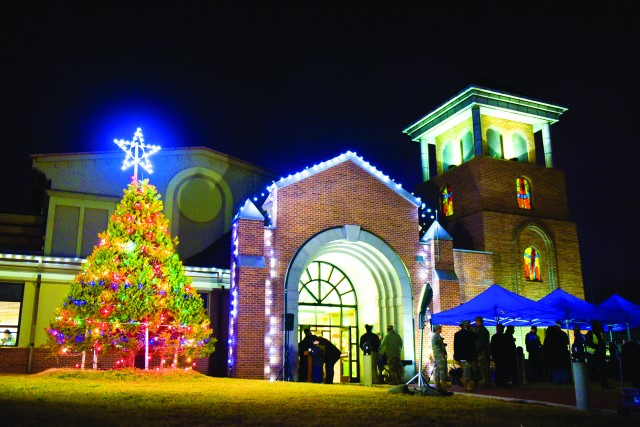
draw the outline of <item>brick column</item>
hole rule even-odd
[[[266,331],[265,304],[265,281],[267,273],[264,255],[264,218],[252,202],[248,200],[233,221],[232,226],[231,293],[230,297],[229,332],[229,377],[255,379],[265,379],[264,371],[265,349],[264,339]]]

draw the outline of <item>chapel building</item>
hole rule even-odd
[[[410,143],[419,142],[424,181],[416,184],[414,192],[407,191],[365,159],[348,151],[279,180],[269,171],[203,147],[160,150],[153,159],[156,171],[148,178],[162,196],[172,235],[179,237],[178,253],[206,304],[219,345],[210,359],[198,361],[196,369],[214,376],[279,380],[297,380],[298,348],[304,326],[329,339],[343,352],[333,382],[361,382],[363,362],[358,341],[368,323],[379,333],[392,324],[402,337],[406,379],[415,374],[421,344],[426,355],[430,352],[428,341],[421,343],[417,312],[426,282],[432,286],[431,314],[461,305],[495,283],[535,301],[559,287],[584,300],[577,230],[569,215],[564,173],[553,166],[550,126],[558,121],[565,108],[516,95],[471,85],[404,130]],[[50,367],[75,364],[78,358],[51,360],[41,347],[46,343],[45,328],[85,257],[91,252],[128,183],[119,169],[123,153],[115,152],[33,155],[33,166],[46,186],[43,215],[3,217],[0,236],[4,249],[0,257],[0,326],[15,331],[16,347],[0,349],[0,370],[7,372],[37,372]],[[28,249],[9,244],[21,233],[15,222],[31,235]],[[452,343],[453,325],[447,333]]]

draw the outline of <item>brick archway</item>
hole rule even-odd
[[[369,285],[361,294],[370,298],[368,290],[375,290],[377,300],[369,305],[375,308],[380,330],[391,323],[404,339],[404,358],[414,360],[416,343],[413,317],[415,299],[421,290],[420,267],[416,256],[422,251],[418,233],[418,211],[420,201],[386,176],[353,153],[349,152],[281,180],[271,186],[262,207],[264,214],[248,199],[236,217],[232,234],[232,260],[230,272],[229,367],[230,376],[241,378],[290,379],[297,371],[297,336],[290,337],[292,330],[297,330],[297,322],[290,321],[297,313],[297,285],[306,265],[314,260],[326,261],[337,266],[348,274],[361,273]],[[362,310],[360,292],[357,313],[359,323]]]
[[[359,323],[374,323],[382,330],[391,323],[403,337],[405,355],[412,355],[414,351],[413,345],[414,339],[412,307],[412,286],[406,267],[396,252],[386,243],[373,233],[362,229],[357,225],[345,225],[320,232],[303,244],[297,251],[290,264],[285,277],[285,311],[294,315],[294,331],[298,331],[298,284],[302,274],[310,263],[316,260],[327,260],[339,264],[348,274],[358,268],[366,270],[368,278],[365,284],[360,283],[359,295],[377,293],[377,300],[370,303],[368,308],[377,310],[374,315]],[[288,346],[289,354],[297,354],[297,339],[291,337]],[[359,297],[359,307],[366,300]],[[293,366],[293,372],[297,372],[297,366]]]

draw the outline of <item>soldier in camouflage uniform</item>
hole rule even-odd
[[[490,375],[490,363],[491,357],[490,338],[490,334],[484,325],[483,317],[478,315],[475,319],[476,346],[477,356],[474,368],[474,380],[478,386],[483,387],[491,386],[492,381]]]
[[[387,325],[387,333],[384,337],[380,346],[379,351],[380,356],[386,355],[390,373],[390,384],[394,384],[396,385],[400,384],[403,379],[403,369],[400,358],[402,351],[402,346],[403,342],[401,336],[394,330],[392,325]]]
[[[431,341],[434,360],[434,378],[436,386],[437,387],[449,386],[450,384],[447,380],[448,375],[447,360],[447,352],[446,347],[447,345],[441,335],[442,329],[442,325],[434,325],[434,333]]]

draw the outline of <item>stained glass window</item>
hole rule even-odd
[[[530,187],[529,183],[527,179],[519,176],[516,180],[516,185],[517,195],[518,207],[522,209],[531,209],[531,196]]]
[[[540,270],[540,254],[534,247],[530,246],[524,250],[524,268],[525,276],[526,280],[535,281],[541,281]]]
[[[440,197],[441,211],[447,216],[453,215],[454,211],[453,210],[453,202],[451,186],[447,185],[441,188],[440,195],[442,196]]]

